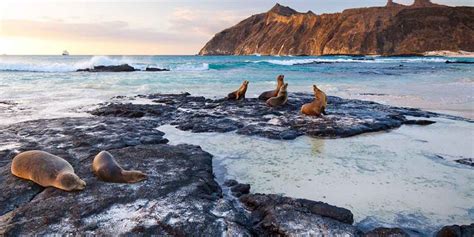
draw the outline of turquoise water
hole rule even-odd
[[[473,118],[474,98],[474,66],[469,64],[444,64],[446,60],[474,61],[468,58],[422,57],[399,58],[369,57],[290,57],[224,56],[207,57],[195,56],[14,56],[0,56],[0,101],[12,101],[18,104],[15,108],[11,108],[8,115],[3,114],[0,124],[12,122],[10,118],[14,115],[14,121],[42,118],[60,117],[66,114],[72,116],[71,111],[88,104],[98,103],[116,95],[130,95],[161,92],[166,93],[187,91],[191,93],[212,97],[222,97],[239,86],[243,80],[250,80],[248,96],[253,97],[258,95],[260,91],[274,87],[276,75],[284,74],[289,85],[289,91],[311,91],[311,85],[316,84],[331,95],[371,100],[394,105],[408,106],[460,115]],[[80,68],[87,68],[96,65],[116,65],[126,63],[143,70],[146,66],[169,68],[171,72],[94,73],[74,72]]]
[[[84,111],[117,95],[188,92],[212,98],[224,97],[244,80],[250,81],[247,97],[257,97],[261,91],[274,88],[277,75],[284,74],[290,92],[311,92],[311,85],[316,84],[330,95],[375,101],[391,105],[413,107],[474,118],[474,64],[445,64],[447,60],[474,61],[468,58],[424,57],[392,58],[378,57],[328,57],[187,56],[0,56],[0,125],[41,118],[52,118],[68,116],[90,116]],[[331,140],[301,137],[293,141],[280,141],[238,135],[233,133],[217,134],[195,134],[179,131],[170,126],[162,127],[171,143],[194,143],[213,154],[218,179],[232,178],[249,183],[256,192],[282,193],[289,196],[320,200],[351,209],[354,213],[358,224],[363,227],[382,225],[420,229],[426,234],[440,226],[450,224],[465,224],[474,222],[474,171],[472,167],[457,164],[452,160],[474,157],[474,127],[472,123],[439,119],[436,124],[425,127],[405,126],[392,131]],[[116,65],[125,63],[143,69],[148,66],[167,68],[170,72],[145,72],[101,73],[75,72],[75,70],[100,65]],[[152,103],[147,100],[137,100],[133,103]],[[0,149],[7,148],[0,141]]]

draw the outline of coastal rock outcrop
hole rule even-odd
[[[162,94],[144,95],[139,97],[150,99],[157,104],[145,104],[113,103],[104,105],[92,111],[93,115],[101,116],[122,117],[132,118],[141,117],[153,118],[163,123],[174,125],[181,130],[196,132],[226,132],[235,131],[239,134],[248,135],[255,135],[275,139],[294,139],[299,136],[304,135],[316,137],[347,137],[369,132],[387,130],[399,127],[404,124],[423,125],[434,123],[434,121],[425,119],[431,117],[448,117],[454,119],[463,119],[461,118],[428,112],[417,109],[394,107],[367,101],[343,99],[339,97],[328,96],[328,106],[326,110],[328,115],[321,117],[304,116],[300,113],[300,109],[303,104],[310,102],[314,99],[314,95],[303,93],[290,93],[287,105],[276,108],[272,108],[256,98],[249,98],[242,101],[231,101],[224,99],[212,99],[186,94]],[[407,116],[418,117],[419,119],[406,118]]]
[[[200,51],[199,55],[249,55],[253,54],[270,55],[330,55],[335,54],[364,55],[395,55],[420,54],[430,51],[444,50],[455,51],[464,50],[474,52],[474,7],[451,7],[435,4],[428,0],[416,0],[414,4],[410,6],[401,5],[389,0],[385,7],[376,7],[353,9],[349,9],[339,13],[317,15],[310,11],[306,13],[300,13],[290,8],[277,4],[268,12],[254,15],[227,29],[215,35]]]
[[[437,232],[436,237],[470,237],[474,236],[474,223],[473,223],[469,225],[460,225],[462,226],[456,225],[446,226],[441,229],[441,230]]]
[[[275,221],[272,225],[280,231],[289,235],[296,235],[304,233],[333,233],[350,234],[357,233],[357,228],[352,225],[352,214],[349,210],[314,201],[284,197],[276,195],[247,194],[251,186],[232,182],[245,197],[240,198],[251,209],[245,210],[232,199],[225,198],[221,188],[214,178],[212,166],[212,156],[197,146],[183,144],[174,146],[166,144],[167,140],[163,138],[163,133],[155,129],[159,122],[146,119],[109,118],[65,118],[24,122],[0,128],[0,146],[5,148],[0,149],[0,236],[37,235],[64,235],[81,233],[87,235],[133,235],[188,236],[198,233],[205,236],[252,236],[256,233],[266,236],[274,234],[274,229],[265,228],[267,221]],[[29,181],[19,179],[11,175],[9,170],[12,158],[19,152],[31,149],[41,149],[64,157],[87,183],[86,189],[78,192],[65,192],[51,187],[43,188]],[[92,160],[97,152],[104,149],[109,150],[124,168],[141,170],[148,174],[148,179],[134,184],[119,184],[100,181],[91,171]],[[265,221],[260,225],[253,224],[252,220],[256,220],[264,210],[273,210],[266,213]]]
[[[94,66],[93,68],[79,69],[76,71],[81,72],[123,72],[127,72],[136,71],[136,69],[131,66],[127,64],[121,64],[123,65],[119,65],[103,66],[105,65]]]
[[[240,199],[230,198],[215,180],[212,165],[212,155],[193,145],[168,145],[163,133],[155,128],[181,116],[187,117],[176,113],[177,108],[191,115],[203,118],[202,129],[221,129],[223,125],[213,125],[214,118],[205,119],[206,112],[218,117],[220,111],[211,109],[219,106],[218,102],[199,97],[193,97],[188,94],[172,95],[153,95],[147,96],[157,101],[157,108],[149,107],[142,117],[112,116],[101,116],[81,118],[64,118],[28,121],[0,127],[0,236],[37,235],[64,235],[81,233],[88,235],[160,235],[186,236],[198,233],[207,236],[220,236],[329,235],[359,236],[363,234],[353,224],[353,214],[347,209],[320,202],[271,194],[249,194],[250,185],[240,184],[234,180],[226,181],[224,185]],[[76,192],[66,192],[51,187],[43,188],[29,181],[16,178],[10,172],[11,160],[20,152],[33,149],[43,150],[62,157],[71,164],[76,172],[88,184],[84,190]],[[90,169],[94,155],[103,150],[109,150],[124,168],[142,170],[149,178],[136,184],[119,184],[100,181]],[[389,107],[379,107],[391,112],[400,111],[407,115],[429,115],[422,111]],[[231,108],[237,110],[245,109],[245,103],[234,102]],[[350,101],[340,105],[353,113],[349,106],[354,102]],[[193,110],[201,109],[209,101],[209,106],[199,113]],[[298,95],[296,100],[307,97],[311,100],[311,95]],[[462,233],[469,233],[469,228],[459,227]],[[164,113],[149,112],[154,110],[171,111]],[[118,115],[127,115],[127,108]],[[250,106],[248,113],[253,113]],[[241,111],[235,114],[246,114]],[[114,110],[121,107],[117,105]]]
[[[103,65],[95,66],[91,68],[78,69],[75,71],[80,72],[127,72],[140,71],[140,69],[137,69],[127,64],[124,64],[120,65],[113,65],[107,66]],[[156,72],[169,71],[171,71],[168,69],[153,67],[146,67],[144,71]]]
[[[352,225],[353,221],[353,215],[349,210],[337,207],[324,203],[301,199],[296,199],[275,195],[253,194],[248,194],[240,197],[239,199],[251,212],[251,223],[253,223],[253,228],[258,236],[349,236],[357,236],[362,235],[360,231]]]

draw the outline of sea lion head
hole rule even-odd
[[[279,85],[283,85],[284,81],[284,75],[280,75],[277,77],[277,81]]]
[[[243,85],[247,86],[249,83],[249,81],[248,80],[244,80]]]
[[[134,171],[136,170],[128,171],[124,171],[126,170],[122,171],[122,175],[124,175],[126,182],[130,183],[134,183],[142,181],[146,179],[147,179],[148,176],[144,173],[140,171]]]
[[[63,189],[67,191],[78,190],[82,190],[84,189],[86,185],[85,181],[81,180],[76,174],[68,172],[65,172],[58,175],[57,178],[58,183],[62,188]]]
[[[313,85],[313,90],[315,95],[321,92],[323,92],[315,85]]]
[[[278,96],[287,96],[287,91],[288,83],[284,83],[286,84],[283,84],[279,90],[277,97]]]

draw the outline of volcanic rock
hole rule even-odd
[[[94,66],[93,68],[79,69],[76,71],[81,72],[129,72],[136,71],[136,69],[131,66],[127,64],[121,64],[123,65],[118,65],[106,66],[102,65],[98,66]]]
[[[242,101],[229,101],[225,99],[212,99],[186,94],[158,94],[142,96],[153,100],[157,104],[126,104],[116,103],[108,104],[91,111],[92,115],[119,117],[140,117],[157,120],[164,124],[171,124],[182,130],[194,132],[226,132],[235,131],[239,134],[254,136],[255,135],[268,138],[290,140],[302,135],[306,135],[314,137],[347,137],[369,132],[382,131],[400,127],[404,124],[427,125],[436,122],[423,118],[441,117],[472,122],[473,121],[453,116],[445,115],[409,108],[394,107],[367,101],[345,99],[328,95],[328,105],[326,111],[329,115],[318,117],[301,115],[300,109],[303,104],[310,102],[314,99],[313,95],[301,93],[290,93],[287,105],[276,108],[268,107],[265,103],[255,98],[248,98]],[[407,116],[416,117],[424,119],[408,119]]]
[[[200,50],[199,55],[251,55],[255,54],[266,55],[333,55],[337,54],[352,55],[419,55],[425,52],[442,50],[455,51],[464,50],[474,52],[474,7],[451,7],[434,4],[427,0],[416,0],[412,6],[406,6],[389,1],[386,7],[375,7],[344,10],[342,13],[316,15],[312,12],[302,13],[278,4],[266,13],[256,14],[217,34]]]
[[[474,236],[474,223],[473,223],[469,225],[463,225],[459,226],[459,225],[446,226],[441,229],[436,235],[436,237],[470,237]]]

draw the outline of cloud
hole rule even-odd
[[[248,13],[242,13],[235,11],[221,11],[197,10],[193,10],[186,8],[176,8],[172,14],[172,18],[168,21],[171,25],[170,31],[183,32],[191,32],[195,34],[204,36],[208,38],[221,31],[234,25],[245,18],[248,17]]]
[[[7,19],[5,20],[0,20],[0,35],[10,37],[24,37],[46,39],[87,40],[113,40],[154,43],[184,43],[197,39],[190,37],[189,33],[181,34],[178,32],[160,32],[153,29],[141,28],[131,28],[128,23],[123,21],[114,21],[91,23],[73,23],[55,19],[55,20],[40,21],[34,20],[21,20]]]

